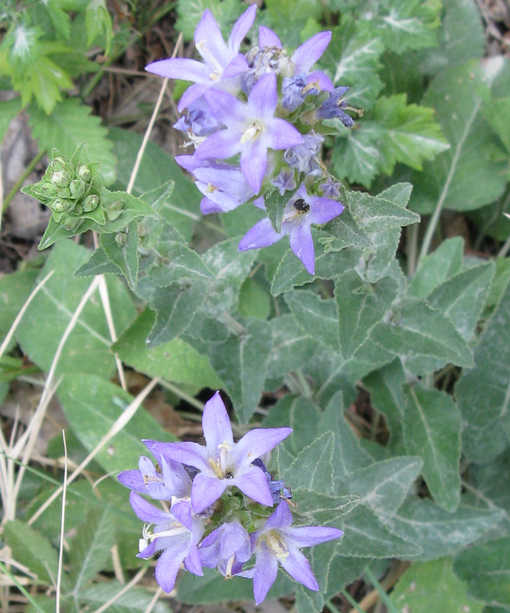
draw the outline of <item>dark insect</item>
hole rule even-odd
[[[295,201],[293,205],[295,209],[301,212],[307,212],[310,210],[310,206],[302,199],[300,198]]]

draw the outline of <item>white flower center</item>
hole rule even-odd
[[[241,137],[240,142],[243,144],[249,141],[255,140],[264,130],[264,126],[258,122],[254,122],[244,131]]]
[[[214,69],[210,74],[211,80],[216,81],[220,79],[222,75],[223,71],[223,67],[221,65],[208,48],[207,45],[207,41],[208,40],[204,39],[197,43],[196,42],[196,47],[200,54],[202,56],[206,63]]]
[[[270,549],[278,559],[284,559],[288,557],[289,553],[288,549],[279,531],[275,530],[270,530],[269,532],[265,533],[262,537],[265,541]]]

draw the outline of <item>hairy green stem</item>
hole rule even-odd
[[[342,594],[352,607],[353,607],[360,613],[366,613],[359,605],[354,599],[347,591],[344,587],[341,591]],[[328,609],[330,606],[330,601],[331,603],[330,599],[327,603]]]
[[[22,186],[27,177],[28,177],[35,167],[45,154],[47,150],[42,150],[37,154],[27,167],[21,176],[10,191],[6,197],[3,203],[2,208],[2,213],[5,212],[10,203],[16,194]]]
[[[364,570],[364,573],[377,591],[381,599],[387,607],[388,613],[399,613],[393,604],[390,600],[387,593],[377,580],[371,569],[367,566]]]

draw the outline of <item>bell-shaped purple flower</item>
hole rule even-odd
[[[216,393],[205,405],[202,422],[206,446],[191,442],[169,443],[162,443],[155,441],[144,441],[152,453],[196,468],[201,472],[193,478],[191,496],[192,508],[195,513],[201,513],[218,499],[228,487],[235,486],[247,496],[263,505],[272,506],[273,500],[264,472],[252,464],[253,461],[272,449],[292,432],[291,428],[257,429],[249,432],[234,444],[231,425],[227,412],[220,395]]]
[[[191,490],[191,481],[189,475],[180,463],[160,457],[158,467],[155,467],[152,461],[147,456],[141,456],[139,462],[139,469],[125,471],[119,474],[117,478],[123,485],[141,494],[148,495],[157,500],[162,500],[171,501],[173,497],[180,498],[185,498],[190,496]]]
[[[251,547],[250,538],[246,530],[239,521],[236,520],[223,524],[202,540],[199,549],[199,554],[202,564],[207,567],[213,568],[224,562],[226,573],[232,573],[233,566],[247,562],[251,556]]]
[[[189,134],[191,138],[199,138],[208,136],[219,130],[223,127],[212,115],[205,99],[201,97],[188,106],[188,112],[184,115],[175,123],[173,127],[178,130]]]
[[[205,93],[210,87],[221,88],[236,95],[240,89],[240,76],[248,67],[247,61],[239,51],[240,45],[251,27],[255,18],[256,10],[256,5],[252,5],[243,13],[234,25],[227,44],[223,39],[219,26],[209,9],[205,11],[196,29],[194,37],[196,49],[203,58],[203,63],[195,60],[179,58],[166,59],[151,63],[145,68],[150,72],[166,78],[187,80],[196,83],[186,90],[179,103],[178,108],[180,112]]]
[[[178,571],[182,563],[188,571],[199,576],[203,575],[201,563],[197,548],[197,544],[203,536],[205,519],[196,517],[192,514],[190,502],[184,501],[174,502],[170,513],[156,508],[132,491],[129,500],[138,518],[147,523],[143,531],[143,537],[140,541],[140,552],[137,557],[147,559],[159,551],[163,552],[157,561],[155,574],[157,582],[165,592],[169,592],[173,589]]]
[[[314,275],[315,265],[314,247],[311,231],[311,224],[324,224],[341,214],[344,208],[341,203],[327,198],[308,195],[303,183],[295,194],[289,200],[283,214],[281,232],[276,232],[273,228],[269,218],[265,218],[260,221],[248,231],[239,244],[239,250],[243,251],[270,246],[278,241],[285,235],[289,235],[291,249],[302,262],[308,272]]]
[[[323,194],[326,198],[337,199],[340,197],[340,189],[341,183],[333,181],[332,177],[328,176],[327,180],[323,183],[319,185],[319,189]]]
[[[284,154],[284,160],[289,166],[308,175],[315,176],[320,176],[322,172],[319,155],[323,141],[322,135],[316,133],[312,130],[307,134],[303,136],[303,143],[299,145],[287,149]]]
[[[216,90],[209,90],[205,95],[213,116],[227,128],[210,136],[197,148],[194,157],[198,159],[226,159],[240,153],[240,161],[241,169],[248,183],[255,193],[259,193],[267,165],[268,149],[279,150],[288,148],[303,142],[303,137],[296,128],[284,120],[274,116],[278,101],[275,74],[267,74],[255,84],[245,105],[230,94]]]
[[[291,577],[309,589],[315,591],[319,591],[319,586],[307,559],[300,550],[301,547],[307,547],[342,537],[343,532],[335,528],[314,526],[310,527],[292,528],[292,516],[287,502],[282,501],[271,516],[267,520],[262,530],[251,535],[252,546],[256,556],[255,566],[249,575],[253,575],[254,585],[254,595],[257,606],[263,601],[276,578],[279,564],[284,568]]]

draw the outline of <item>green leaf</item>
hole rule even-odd
[[[41,533],[22,521],[18,520],[6,522],[3,529],[3,536],[7,544],[11,548],[13,558],[19,563],[25,566],[30,570],[37,575],[38,579],[49,586],[56,586],[58,563],[57,552],[50,544],[48,540]]]
[[[475,332],[476,325],[486,301],[489,288],[495,272],[495,266],[493,262],[489,262],[469,269],[456,275],[435,289],[427,298],[427,303],[434,308],[445,314],[453,323],[458,331],[465,340],[470,340]]]
[[[112,234],[102,234],[100,240],[101,246],[108,259],[119,268],[126,279],[129,286],[132,290],[136,287],[139,267],[138,246],[139,242],[138,229],[138,223],[134,220],[129,223],[127,230],[127,242],[123,245],[119,245],[116,240],[116,235]]]
[[[408,456],[388,459],[357,470],[349,475],[349,492],[360,497],[360,503],[367,506],[384,522],[390,517],[394,516],[404,501],[420,472],[423,465],[421,458]]]
[[[430,562],[413,564],[400,579],[390,595],[390,600],[399,611],[406,609],[415,613],[429,613],[433,611],[447,611],[451,613],[482,613],[484,604],[469,596],[466,582],[460,580],[453,571],[452,559],[444,557]]]
[[[133,400],[132,396],[118,387],[96,376],[77,374],[66,374],[58,388],[58,396],[70,425],[79,440],[89,452],[94,449],[124,410]],[[139,455],[147,455],[147,448],[141,443],[141,439],[146,438],[168,441],[174,441],[176,437],[165,431],[161,427],[142,407],[137,412],[128,424],[112,438],[108,445],[98,452],[95,459],[107,473],[114,473],[138,465]]]
[[[148,141],[132,191],[133,195],[140,195],[158,188],[170,180],[175,181],[175,187],[170,201],[166,201],[159,211],[162,217],[172,225],[189,241],[192,236],[194,223],[200,219],[199,206],[201,195],[192,182],[186,178],[172,157],[155,144]],[[113,152],[118,161],[117,168],[117,180],[116,187],[120,189],[126,189],[139,151],[144,137],[131,131],[111,128],[108,134],[110,139],[114,143]]]
[[[86,262],[90,252],[70,241],[62,241],[55,246],[39,276],[39,280],[53,270],[54,274],[35,297],[26,312],[16,332],[16,336],[24,352],[42,369],[49,370],[59,343],[81,299],[91,283],[91,279],[74,277],[74,271]],[[74,328],[64,346],[57,367],[57,373],[72,372],[96,374],[109,378],[115,370],[115,360],[110,350],[111,342],[108,326],[99,295],[97,293],[85,306]],[[115,328],[118,334],[131,322],[135,315],[135,310],[127,291],[118,278],[108,277],[107,283]]]
[[[339,251],[347,247],[355,246],[356,247],[369,247],[371,243],[368,236],[359,226],[353,217],[350,210],[347,207],[342,214],[324,226],[323,230],[332,236],[324,236],[319,238],[319,242],[330,251]]]
[[[335,144],[332,155],[332,161],[335,173],[341,179],[347,178],[351,183],[358,183],[369,188],[373,180],[379,172],[381,161],[381,155],[379,149],[379,135],[368,127],[366,122],[360,122],[356,126],[356,130],[350,130],[345,138],[339,138]]]
[[[461,447],[461,416],[458,407],[449,395],[432,389],[426,389],[417,385],[406,390],[407,400],[403,422],[404,440],[408,453],[420,456],[423,460],[423,475],[429,490],[437,504],[450,512],[455,512],[460,502],[460,483],[459,466]]]
[[[406,208],[412,189],[411,184],[399,183],[375,197],[364,192],[352,191],[347,194],[347,200],[352,214],[361,229],[368,233],[378,233],[384,230],[410,225],[420,221],[419,216]]]
[[[111,42],[113,35],[112,21],[106,6],[105,0],[89,0],[85,13],[85,20],[87,32],[87,43],[89,47],[99,38],[104,38],[105,41],[104,46],[106,55],[108,55],[110,50]]]
[[[295,456],[305,447],[311,444],[315,438],[317,425],[321,417],[318,407],[311,401],[301,396],[294,396],[289,394],[283,397],[278,403],[271,407],[267,416],[262,423],[262,427],[266,428],[281,427],[290,427],[294,430],[285,440],[282,444],[288,452]]]
[[[253,582],[244,578],[236,577],[227,582],[216,570],[203,568],[204,575],[199,577],[186,572],[177,585],[177,601],[189,604],[204,604],[229,601],[253,600]],[[295,583],[280,571],[273,586],[269,592],[267,598],[277,598],[289,595],[295,590]]]
[[[163,258],[160,264],[156,264],[151,270],[149,274],[151,280],[156,286],[164,288],[169,286],[173,283],[189,283],[197,280],[207,282],[215,278],[215,276],[203,261],[198,253],[179,241],[165,241],[157,247]]]
[[[300,488],[293,488],[293,502],[297,505],[293,512],[296,524],[311,525],[325,525],[333,523],[339,518],[351,512],[360,502],[360,498],[356,495],[336,496],[330,496],[313,491]]]
[[[298,47],[301,43],[300,32],[310,17],[318,19],[322,16],[322,7],[313,0],[268,0],[265,2],[271,27],[277,32],[283,42],[291,47]]]
[[[404,538],[421,546],[424,552],[414,559],[428,560],[455,553],[476,541],[484,534],[496,526],[502,520],[503,512],[499,510],[486,510],[461,504],[454,513],[446,511],[429,500],[414,497],[408,499],[402,506],[394,517],[388,521],[389,528]]]
[[[490,604],[505,607],[510,607],[510,560],[508,554],[510,547],[510,536],[485,543],[480,544],[462,552],[455,558],[454,569],[460,578],[468,582],[470,593]]]
[[[438,48],[429,50],[420,57],[422,61],[420,67],[422,71],[428,74],[435,74],[450,66],[458,65],[471,59],[480,59],[484,56],[485,42],[485,32],[479,8],[475,0],[443,0],[444,8],[444,16],[438,33],[439,43]]]
[[[255,317],[261,319],[265,319],[269,316],[271,307],[269,294],[258,282],[253,279],[248,277],[241,286],[239,296],[239,301],[237,309],[240,314],[245,317]]]
[[[335,287],[335,297],[338,313],[338,332],[342,354],[346,359],[353,356],[356,351],[365,341],[370,330],[381,321],[391,305],[397,294],[398,286],[396,281],[391,277],[386,277],[374,284],[362,280],[356,271],[350,271],[338,277]]]
[[[322,300],[317,294],[307,291],[293,291],[285,294],[285,301],[289,307],[296,321],[302,330],[306,332],[312,329],[315,338],[318,342],[328,344],[334,349],[338,348],[338,317],[334,301],[332,300]]]
[[[471,351],[454,326],[442,313],[431,308],[423,302],[409,302],[403,304],[401,309],[389,323],[381,323],[371,330],[370,337],[375,343],[390,351],[400,355],[409,357],[422,356],[449,361],[456,365],[468,367],[472,365],[473,361]]]
[[[80,592],[100,571],[104,570],[107,562],[111,556],[111,549],[115,542],[116,527],[118,519],[114,513],[108,509],[104,510],[98,507],[90,510],[84,522],[78,527],[76,536],[73,540],[70,552],[69,561],[71,568],[71,580],[73,584],[72,592],[75,598],[80,599]]]
[[[231,335],[224,343],[215,343],[211,345],[210,354],[211,363],[219,378],[223,381],[225,388],[233,402],[236,415],[241,423],[246,423],[255,411],[264,387],[268,359],[272,346],[271,326],[268,322],[255,319],[245,323],[245,332],[237,336]]]
[[[376,410],[384,415],[391,434],[390,440],[388,444],[390,448],[395,450],[395,456],[400,451],[399,455],[403,455],[405,451],[403,443],[403,436],[402,423],[406,402],[406,398],[401,387],[406,381],[406,377],[399,359],[395,359],[392,363],[385,366],[381,369],[370,374],[362,381],[370,393],[371,404]]]
[[[144,613],[148,609],[150,604],[154,597],[153,592],[143,588],[132,588],[125,593],[108,606],[109,613]],[[91,610],[95,610],[101,606],[111,601],[125,586],[115,581],[109,580],[110,581],[94,584],[84,589],[80,594],[80,601],[87,605]],[[151,610],[155,613],[171,613],[171,609],[168,603],[160,599]]]
[[[216,389],[222,386],[210,365],[209,360],[180,338],[176,338],[155,348],[147,348],[146,340],[154,321],[154,313],[147,308],[137,318],[112,347],[113,351],[128,365],[152,377],[160,377],[174,382]]]
[[[10,123],[16,116],[20,112],[21,108],[21,100],[18,96],[9,100],[0,100],[0,143],[2,142],[4,137],[8,130]]]
[[[84,264],[76,271],[75,276],[79,277],[86,276],[94,276],[107,273],[120,274],[121,272],[120,268],[108,258],[102,247],[98,247],[91,255],[88,261]]]
[[[73,153],[82,142],[86,142],[90,159],[94,162],[101,162],[99,173],[104,183],[108,185],[114,181],[116,160],[111,150],[113,146],[107,136],[107,130],[101,124],[100,118],[90,115],[91,111],[90,107],[81,104],[77,98],[68,98],[57,104],[51,115],[47,115],[34,105],[29,106],[30,117],[29,122],[32,129],[34,138],[38,140],[40,149],[50,151],[54,148],[58,148],[64,156],[70,158]]]
[[[502,162],[493,162],[491,149],[496,141],[487,129],[480,112],[484,101],[488,96],[487,79],[477,64],[469,62],[467,64],[450,68],[441,73],[435,78],[424,97],[423,104],[436,109],[436,118],[452,148],[444,152],[433,161],[425,164],[423,173],[415,175],[412,207],[423,215],[432,212],[439,200],[448,209],[459,211],[473,210],[492,202],[502,194],[506,184]]]
[[[338,555],[368,558],[377,558],[398,557],[409,558],[421,555],[422,547],[409,539],[405,539],[398,535],[381,522],[373,512],[363,505],[359,505],[356,509],[346,516],[338,525],[345,533],[338,551]]]
[[[381,155],[381,172],[391,176],[397,163],[402,163],[416,170],[422,170],[424,161],[433,159],[440,153],[451,147],[443,135],[440,126],[434,121],[434,109],[414,104],[407,104],[407,93],[387,97],[381,96],[375,106],[372,117],[372,121],[366,130],[372,129],[378,135]]]
[[[462,270],[464,246],[464,240],[460,237],[456,237],[443,241],[434,252],[424,257],[418,269],[415,273],[407,289],[407,295],[418,298],[425,298],[435,289],[443,283]]]
[[[16,317],[28,298],[35,284],[38,273],[36,270],[21,270],[14,273],[6,275],[0,278],[0,339],[4,339]],[[12,341],[9,347],[12,348]]]
[[[384,50],[384,46],[376,31],[366,23],[354,19],[349,14],[343,13],[340,26],[332,29],[332,40],[321,58],[321,62],[330,72],[335,85],[347,85],[352,88],[346,93],[346,98],[351,105],[367,109],[373,105],[379,92],[382,88],[382,84],[377,73],[381,67],[380,58]]]
[[[333,462],[335,441],[335,437],[333,433],[326,433],[317,438],[309,445],[300,451],[293,463],[285,469],[281,469],[281,478],[295,489],[304,489],[328,495],[334,495],[334,470]]]
[[[315,344],[314,339],[308,334],[303,332],[292,315],[284,315],[271,320],[273,344],[268,363],[267,378],[274,379],[284,375],[290,371],[299,368],[309,357]]]
[[[477,463],[487,462],[499,455],[506,447],[510,439],[510,374],[508,367],[510,360],[510,286],[508,286],[498,307],[489,322],[474,355],[475,364],[474,368],[464,371],[455,389],[456,398],[462,414],[463,426],[463,452],[468,459]]]
[[[508,154],[510,155],[510,136],[508,133],[508,126],[510,122],[510,97],[505,97],[489,101],[482,109],[482,113],[485,119],[501,140]]]
[[[420,0],[388,0],[377,5],[377,15],[375,19],[377,31],[381,33],[386,48],[400,54],[407,49],[418,49],[426,47],[434,47],[437,43],[437,34],[436,30],[440,24],[440,13],[442,6],[440,2],[424,2]],[[370,19],[374,19],[374,15],[370,15]]]
[[[228,36],[232,25],[242,12],[244,7],[236,0],[224,0],[223,2],[219,0],[179,0],[177,9],[178,19],[176,25],[178,31],[182,32],[185,40],[192,40],[197,25],[206,9],[211,11],[221,28],[224,37]]]

